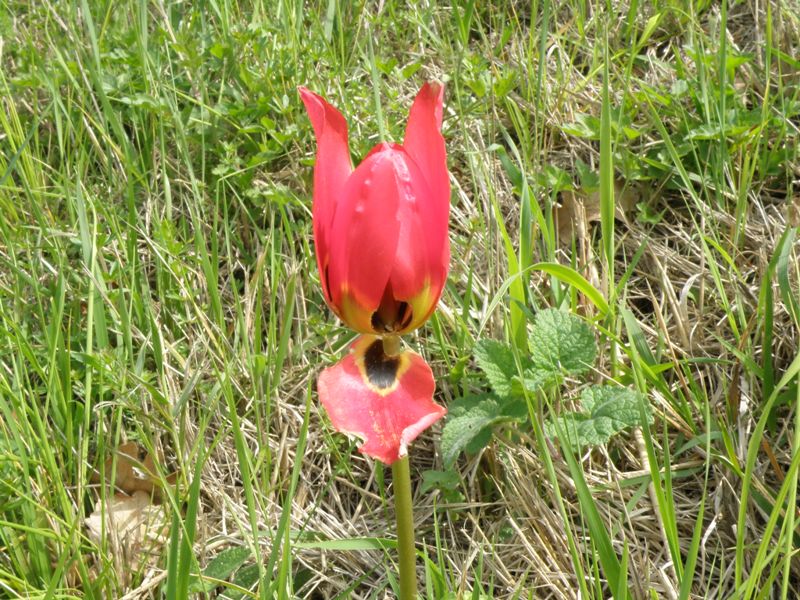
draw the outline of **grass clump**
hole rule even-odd
[[[411,472],[426,475],[415,496],[427,597],[581,598],[793,598],[800,592],[796,505],[800,455],[797,262],[800,85],[800,21],[792,2],[584,4],[571,2],[382,4],[225,2],[200,5],[122,2],[11,2],[0,7],[0,583],[7,597],[132,598],[209,594],[224,597],[364,598],[393,593],[386,473],[332,433],[314,402],[315,375],[347,346],[351,338],[325,307],[314,264],[310,210],[313,138],[295,90],[301,83],[335,100],[354,129],[352,155],[359,160],[379,138],[374,99],[380,98],[387,138],[401,139],[408,103],[424,78],[446,82],[445,127],[452,187],[450,280],[436,316],[419,333],[437,378],[438,400],[453,407],[488,391],[484,351],[501,346],[524,403],[492,438],[451,456],[452,470],[446,473],[438,432],[415,443]],[[563,385],[525,389],[529,335],[548,307],[581,319],[600,349],[590,370],[562,373]],[[138,561],[121,563],[111,526],[97,542],[85,525],[97,506],[113,507],[126,442],[142,450],[134,461],[164,521],[141,520]],[[587,449],[547,430],[561,416],[582,411],[572,399],[603,388],[631,390],[652,411],[621,433]]]

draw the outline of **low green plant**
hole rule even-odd
[[[593,367],[597,354],[597,345],[590,327],[577,316],[555,309],[545,309],[537,314],[528,337],[528,354],[521,354],[505,343],[489,339],[479,340],[474,351],[474,357],[491,390],[462,396],[450,405],[448,418],[442,433],[442,451],[445,467],[451,467],[461,452],[476,453],[489,444],[495,432],[503,425],[526,423],[533,412],[529,410],[528,399],[540,393],[548,394],[564,384],[566,378],[584,375]],[[577,448],[607,443],[611,437],[626,428],[652,422],[652,413],[643,395],[629,388],[608,384],[585,387],[580,396],[581,410],[549,416],[544,423],[545,433],[552,438],[567,438],[570,446]]]
[[[253,562],[252,550],[245,546],[235,546],[222,551],[211,560],[203,570],[202,577],[195,580],[190,587],[191,593],[210,593],[225,583],[225,590],[219,597],[232,600],[245,597],[245,590],[249,590],[259,581],[259,566]]]

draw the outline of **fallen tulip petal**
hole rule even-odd
[[[392,356],[385,355],[382,340],[376,336],[365,335],[358,338],[345,358],[334,366],[326,369],[319,375],[318,388],[320,399],[337,431],[359,437],[363,442],[359,448],[360,451],[389,465],[407,453],[408,445],[426,429],[447,413],[446,409],[432,401],[435,386],[431,369],[420,355],[407,350]]]

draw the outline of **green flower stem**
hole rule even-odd
[[[400,337],[396,335],[387,335],[382,338],[384,354],[390,357],[396,356],[401,353],[402,350]]]
[[[408,456],[404,456],[393,463],[392,468],[397,530],[399,563],[400,595],[400,600],[416,600],[417,596],[416,563],[411,485],[409,462]]]

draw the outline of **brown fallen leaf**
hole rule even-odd
[[[102,548],[104,539],[111,558],[114,562],[117,572],[123,577],[126,584],[130,582],[131,575],[157,562],[161,554],[161,549],[165,544],[169,533],[163,506],[153,504],[150,495],[144,491],[137,491],[130,496],[119,493],[106,498],[106,504],[101,498],[96,504],[93,512],[85,521],[90,539]]]
[[[553,208],[555,221],[559,239],[562,244],[569,244],[573,234],[581,237],[585,236],[590,223],[598,222],[601,218],[600,205],[600,194],[598,190],[587,193],[579,189],[574,191],[562,191],[560,197],[560,203]],[[627,224],[629,215],[636,211],[637,204],[642,200],[641,188],[635,183],[627,185],[621,180],[616,180],[614,184],[615,190],[615,217]]]
[[[554,219],[559,241],[564,245],[569,244],[573,236],[584,237],[589,222],[599,220],[599,204],[595,207],[587,202],[587,198],[581,191],[562,191],[560,195],[560,204],[553,206]]]
[[[145,492],[159,499],[161,481],[158,477],[153,456],[135,442],[126,442],[117,449],[116,456],[109,456],[104,463],[105,482],[111,482],[113,476],[113,484],[115,489],[129,495],[139,492]],[[95,471],[92,477],[93,483],[101,483],[100,472]],[[167,476],[167,483],[174,483],[175,475]]]

